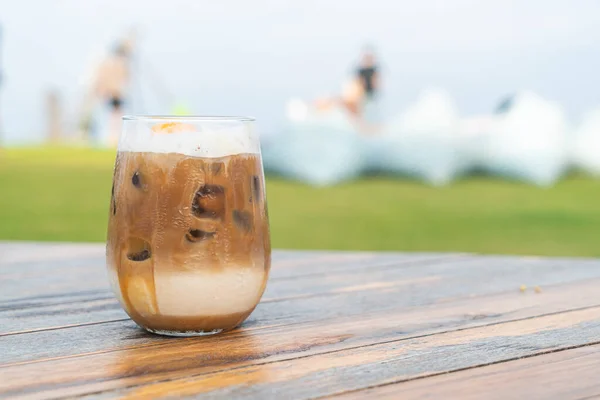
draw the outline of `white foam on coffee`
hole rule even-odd
[[[249,132],[248,127],[242,124],[225,124],[221,126],[216,125],[209,128],[197,126],[192,130],[169,133],[154,132],[152,128],[153,124],[138,124],[131,126],[126,125],[118,143],[118,151],[125,152],[177,153],[193,157],[214,158],[246,153],[256,154],[260,153],[259,141],[254,136],[254,132]],[[194,125],[185,125],[189,128]]]
[[[199,271],[155,273],[154,278],[156,299],[159,314],[166,316],[184,317],[213,316],[225,315],[244,312],[255,306],[261,294],[264,276],[264,271],[259,268],[229,268],[221,272],[213,272]]]

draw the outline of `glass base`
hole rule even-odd
[[[178,337],[188,337],[205,336],[209,336],[221,333],[224,329],[216,329],[209,331],[183,331],[161,330],[144,327],[145,330],[152,333],[165,336]]]

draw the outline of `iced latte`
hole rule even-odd
[[[108,229],[107,262],[112,286],[123,307],[136,323],[152,332],[174,335],[210,334],[234,328],[247,318],[259,301],[265,288],[270,265],[270,242],[263,174],[258,141],[252,134],[250,122],[242,119],[195,119],[174,121],[148,117],[126,117],[116,159]]]

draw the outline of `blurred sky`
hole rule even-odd
[[[384,68],[385,108],[388,114],[398,113],[416,97],[421,89],[430,86],[443,87],[454,97],[462,115],[490,112],[503,96],[517,89],[530,89],[562,104],[573,122],[598,103],[600,87],[600,0],[553,1],[549,0],[418,0],[305,0],[301,1],[265,0],[246,1],[242,0],[126,0],[0,0],[0,17],[3,33],[0,55],[4,79],[0,92],[0,110],[5,139],[15,142],[40,137],[44,128],[44,91],[53,88],[60,90],[67,124],[72,124],[83,90],[78,84],[96,58],[102,55],[116,38],[134,25],[139,35],[136,89],[131,112],[168,113],[176,100],[184,102],[197,114],[239,114],[256,116],[264,133],[275,133],[283,121],[286,101],[291,97],[312,98],[321,94],[336,93],[352,69],[363,43],[374,43]],[[163,86],[174,95],[173,99],[160,94]]]

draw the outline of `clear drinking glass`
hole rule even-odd
[[[254,119],[241,117],[201,117],[125,116],[115,164],[107,236],[107,266],[112,287],[123,308],[137,324],[151,332],[167,335],[188,336],[213,334],[232,329],[245,320],[255,308],[265,289],[270,267],[271,248],[266,197],[259,141],[254,129]]]

